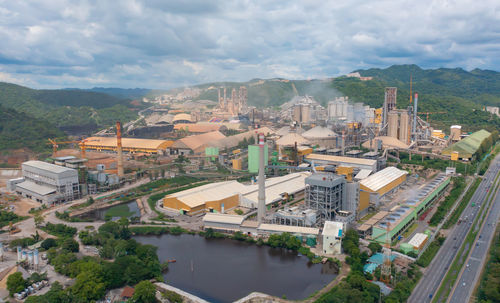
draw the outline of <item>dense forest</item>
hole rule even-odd
[[[78,90],[37,90],[13,84],[0,82],[0,105],[28,115],[38,119],[45,120],[49,124],[69,132],[73,132],[77,130],[85,132],[90,132],[94,130],[112,125],[116,120],[129,121],[137,117],[136,113],[137,109],[130,104],[130,100],[122,99],[104,93]]]
[[[46,143],[48,138],[62,138],[66,135],[63,132],[46,121],[31,116],[25,113],[18,112],[12,109],[4,107],[0,105],[0,150],[12,150],[26,148],[38,152],[46,150],[50,147]]]

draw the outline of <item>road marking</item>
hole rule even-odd
[[[470,257],[470,260],[477,261],[481,262],[481,259],[474,257]]]

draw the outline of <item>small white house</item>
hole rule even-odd
[[[341,244],[344,228],[344,224],[341,222],[325,221],[322,234],[323,236],[323,253],[332,255],[337,254],[341,254]]]

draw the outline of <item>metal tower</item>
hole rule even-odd
[[[386,232],[385,247],[384,254],[383,263],[381,267],[381,276],[380,280],[386,284],[389,284],[391,280],[391,248],[390,227],[390,222],[387,222]]]

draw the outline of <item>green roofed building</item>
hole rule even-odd
[[[485,130],[480,130],[473,133],[467,137],[448,147],[442,151],[442,154],[445,155],[451,156],[452,152],[459,152],[459,159],[471,159],[474,154],[476,153],[480,146],[483,141],[491,136],[491,133]]]

